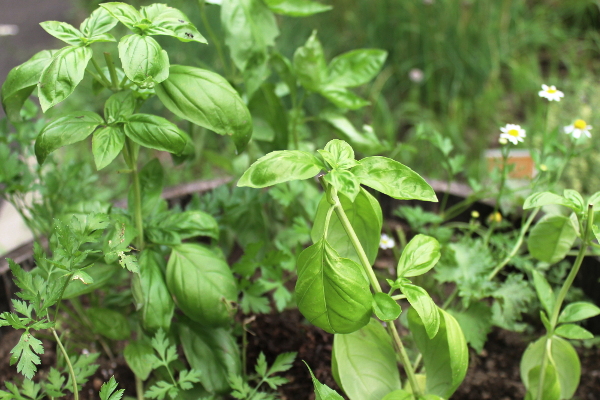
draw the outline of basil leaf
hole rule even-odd
[[[300,47],[295,51],[293,59],[293,66],[296,76],[301,84],[308,90],[318,93],[326,80],[327,69],[322,46],[317,37],[317,33],[315,29],[303,47]]]
[[[434,238],[426,235],[418,234],[410,241],[403,251],[398,263],[397,274],[397,278],[418,276],[423,274],[432,269],[441,257],[439,242]]]
[[[106,308],[90,307],[88,310],[87,315],[91,322],[94,332],[113,340],[125,340],[129,338],[131,334],[128,321],[123,313]]]
[[[167,265],[167,285],[177,304],[187,317],[206,326],[214,327],[229,324],[232,316],[232,308],[230,304],[236,301],[238,294],[234,277],[227,263],[208,248],[200,245],[188,243],[173,247],[173,251]]]
[[[53,106],[62,101],[70,95],[83,78],[88,63],[92,56],[92,50],[88,47],[75,47],[69,46],[58,51],[50,62],[43,70],[38,85],[38,93],[41,106],[44,112]]]
[[[573,245],[577,237],[577,231],[570,218],[560,215],[555,215],[551,216],[547,216],[540,220],[531,231],[527,241],[528,250],[533,257],[539,260],[553,264],[563,259],[567,254]]]
[[[85,139],[104,121],[98,114],[87,111],[80,111],[82,112],[71,113],[56,119],[47,124],[42,130],[38,136],[35,143],[35,153],[39,164],[43,164],[47,156],[52,152],[59,148]]]
[[[122,149],[125,142],[125,135],[122,128],[118,126],[104,126],[94,132],[92,142],[92,151],[97,170],[101,170],[108,165],[118,156]]]
[[[569,200],[563,197],[550,192],[538,192],[540,193],[535,193],[529,196],[524,202],[523,209],[529,209],[543,206],[556,204],[565,206],[574,209],[575,205]]]
[[[378,74],[387,57],[387,51],[376,49],[360,49],[345,53],[334,58],[328,66],[328,85],[340,87],[355,87],[367,83]]]
[[[238,69],[245,71],[248,61],[257,53],[266,53],[268,47],[275,45],[275,39],[279,34],[279,32],[275,18],[273,14],[265,5],[261,0],[223,0],[221,7],[221,23],[225,33],[225,43],[229,48],[231,53],[231,57]]]
[[[236,339],[229,330],[222,328],[208,328],[194,323],[184,318],[181,323],[177,323],[177,329],[186,359],[192,368],[203,371],[199,378],[204,388],[210,392],[225,393],[231,390],[227,378],[231,375],[239,375],[241,370],[241,358]]]
[[[410,199],[428,201],[438,201],[434,191],[423,178],[409,168],[398,162],[385,157],[375,157],[364,158],[358,162],[360,164],[351,170],[361,183],[387,195],[394,198],[403,200]]]
[[[343,194],[348,197],[350,201],[354,201],[359,192],[361,188],[357,178],[349,171],[343,170],[334,169],[328,173],[324,176],[324,180],[332,186],[338,190],[338,192]]]
[[[327,11],[331,10],[334,7],[309,0],[265,0],[265,4],[274,12],[280,14],[293,17],[304,17]]]
[[[538,398],[546,400],[561,400],[560,385],[556,369],[552,363],[548,363],[545,368],[543,385],[541,394],[539,393],[542,365],[537,365],[529,371],[529,385],[525,399],[536,399]]]
[[[320,161],[313,155],[307,152],[298,150],[285,150],[270,153],[262,157],[252,164],[244,173],[238,182],[237,187],[246,186],[260,188],[270,186],[287,181],[312,178],[320,172],[322,167]]]
[[[178,116],[222,135],[232,135],[238,151],[243,150],[250,138],[252,131],[252,119],[247,107],[239,95],[223,77],[210,71],[192,67],[173,65],[170,69],[169,78],[155,87],[156,93],[165,107]]]
[[[313,384],[315,393],[315,400],[342,400],[345,399],[334,390],[330,388],[326,385],[319,382],[314,375],[312,371],[306,362],[305,363],[309,370]]]
[[[77,29],[68,23],[56,21],[46,21],[40,23],[40,26],[47,32],[51,35],[71,45],[78,46],[83,43],[84,35]]]
[[[404,390],[400,389],[389,393],[381,400],[414,400],[414,397],[411,392],[408,392]],[[436,399],[442,400],[444,400],[434,395],[427,395],[422,398],[424,400],[438,400]]]
[[[128,118],[128,122],[124,126],[125,134],[135,142],[143,146],[157,150],[170,152],[177,154],[181,154],[185,148],[188,139],[187,135],[174,124],[164,118],[149,114],[135,114]]]
[[[124,72],[131,81],[143,86],[152,83],[160,83],[169,77],[169,61],[168,54],[161,47],[156,40],[149,36],[144,36],[135,34],[122,37],[118,45],[119,53]]]
[[[593,303],[585,302],[575,302],[569,304],[564,308],[560,314],[558,321],[560,323],[564,323],[580,321],[586,319],[593,317],[600,314],[600,308]]]
[[[134,374],[143,381],[147,379],[153,369],[153,364],[152,362],[154,354],[154,350],[150,342],[145,338],[141,340],[130,341],[125,348],[123,352],[123,355],[127,364]]]
[[[325,145],[324,150],[333,156],[333,163],[331,163],[332,168],[349,168],[355,166],[357,163],[355,159],[354,151],[350,145],[342,140],[335,139],[330,141]]]
[[[42,72],[52,59],[58,50],[45,50],[35,54],[33,57],[24,63],[12,69],[8,74],[2,87],[1,94],[2,106],[8,118],[11,122],[16,122],[21,121],[20,111],[27,98],[29,97],[38,83]]]
[[[142,7],[140,11],[143,17],[151,21],[152,25],[149,29],[147,33],[153,35],[165,35],[175,37],[183,42],[187,42],[194,41],[200,43],[207,43],[206,39],[202,36],[195,26],[190,22],[188,17],[184,13],[177,9],[163,4],[153,4],[149,6]]]
[[[408,318],[409,326],[416,344],[423,356],[423,362],[427,371],[426,388],[426,393],[436,395],[445,399],[450,398],[465,377],[468,366],[468,350],[464,336],[456,320],[444,310],[438,309],[440,316],[440,324],[438,332],[433,339],[429,338],[423,323],[415,309],[411,307],[408,311]]]
[[[374,319],[370,319],[369,323],[359,331],[343,335],[335,334],[332,353],[332,371],[337,382],[351,400],[380,400],[390,392],[401,389],[401,383],[394,350],[390,337],[380,323]]]
[[[329,245],[325,239],[322,239],[300,253],[297,264],[298,272],[298,277],[296,285],[296,296],[299,311],[314,325],[330,333],[348,333],[356,331],[368,323],[372,310],[371,302],[372,298],[368,283],[363,274],[361,267],[352,260],[340,257],[336,251]]]
[[[429,295],[426,290],[418,286],[411,284],[401,284],[400,289],[406,297],[408,301],[418,314],[421,321],[429,338],[429,339],[433,339],[439,331],[441,317],[438,308]]]
[[[402,311],[401,307],[398,304],[390,295],[386,293],[378,292],[373,295],[373,301],[372,305],[375,315],[382,321],[393,321],[397,319],[400,315]]]
[[[179,235],[181,239],[186,239],[199,236],[206,236],[215,239],[219,239],[219,227],[217,222],[211,215],[201,211],[186,211],[182,212],[172,213],[161,221],[160,225],[164,230],[176,232]]]
[[[283,150],[288,148],[289,134],[287,113],[280,98],[275,93],[275,86],[270,83],[264,83],[253,97],[248,106],[253,119],[253,139],[260,140],[259,136],[261,128],[256,126],[263,122],[263,130],[271,131],[271,146],[263,144],[261,144],[261,148],[266,148],[267,151]]]
[[[340,202],[365,252],[370,263],[373,264],[378,254],[382,224],[382,212],[378,201],[362,187],[354,202],[350,201],[345,195],[339,195]],[[327,240],[332,247],[338,252],[341,257],[349,258],[359,264],[360,260],[354,248],[337,215],[333,213],[331,217],[328,231]],[[316,242],[323,236],[325,229],[325,217],[330,206],[324,194],[318,206],[311,234],[312,242]]]
[[[555,330],[555,334],[562,337],[569,339],[576,340],[583,340],[595,338],[593,334],[587,330],[577,325],[573,324],[564,324],[566,325],[561,325]]]
[[[292,98],[296,98],[297,87],[297,83],[295,73],[294,75],[292,64],[289,59],[277,52],[272,52],[269,63],[276,71],[280,78],[282,82],[284,82],[288,88],[289,91]]]
[[[163,272],[165,268],[165,261],[161,254],[152,250],[145,249],[141,253],[138,260],[139,266],[139,274],[133,274],[132,279],[133,292],[136,303],[136,309],[141,310],[142,323],[145,329],[152,331],[160,329],[167,331],[170,329],[172,319],[174,311],[174,303],[166,284]]]
[[[550,349],[550,353],[547,356],[548,362],[556,368],[556,373],[560,388],[560,399],[569,399],[573,396],[579,384],[581,373],[581,365],[577,353],[571,344],[567,341],[559,337],[555,336],[548,339],[544,336],[528,346],[521,360],[520,366],[521,380],[529,391],[534,383],[530,381],[531,371],[536,367],[540,368],[544,352]],[[547,344],[547,340],[552,341]]]
[[[140,13],[132,6],[128,4],[120,2],[101,3],[100,6],[105,9],[115,18],[122,23],[128,28],[133,31],[134,25],[141,21],[142,17]]]
[[[84,36],[90,39],[96,38],[112,29],[118,22],[105,8],[99,7],[89,15],[90,16],[83,21],[80,26],[80,30]]]
[[[132,91],[126,91],[118,92],[110,96],[105,103],[104,110],[104,115],[107,123],[112,124],[116,122],[123,122],[134,113],[136,105],[136,99]]]
[[[364,107],[370,105],[370,102],[358,96],[346,89],[337,87],[326,86],[318,92],[325,97],[338,107],[344,109],[356,110]]]
[[[534,286],[538,296],[538,298],[546,311],[548,315],[552,315],[554,309],[555,301],[555,296],[553,291],[551,287],[545,278],[541,273],[536,270],[532,270],[532,273],[534,282]]]
[[[320,118],[324,119],[328,123],[341,133],[345,139],[351,143],[353,147],[363,153],[370,154],[380,153],[384,148],[384,147],[377,137],[372,131],[364,130],[364,132],[359,132],[343,114],[336,112],[327,111],[320,114]]]

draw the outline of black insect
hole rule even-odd
[[[180,19],[178,21],[183,24],[184,22],[185,24],[185,21]]]
[[[185,36],[188,38],[193,39],[194,37],[194,35],[190,33],[186,32],[185,31]]]

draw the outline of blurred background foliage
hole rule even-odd
[[[559,139],[567,143],[568,137],[559,135],[561,128],[579,117],[595,127],[592,148],[600,144],[600,120],[594,109],[600,100],[597,78],[600,67],[600,0],[323,0],[334,10],[306,18],[278,17],[280,32],[275,48],[290,59],[297,47],[302,46],[313,30],[317,30],[328,60],[346,51],[359,48],[382,48],[390,53],[381,74],[371,83],[361,88],[359,94],[369,99],[373,105],[348,114],[355,126],[372,125],[376,135],[388,145],[383,153],[432,178],[445,178],[439,167],[439,153],[422,136],[436,130],[454,144],[453,154],[465,154],[467,162],[458,179],[481,178],[485,175],[482,159],[483,150],[497,146],[499,127],[509,123],[521,124],[527,131],[528,139],[523,146],[539,145],[541,130],[545,128],[548,103],[537,96],[542,83],[556,86],[565,93],[564,101],[552,105],[548,125]],[[220,29],[219,6],[201,1],[173,0],[168,3],[185,12],[209,41],[208,45],[191,45],[158,37],[171,56],[171,62],[207,68],[223,74],[238,88],[243,82],[241,74],[235,70],[223,41],[216,43],[208,34],[207,23],[216,38],[224,38]],[[168,175],[178,180],[189,180],[242,172],[262,151],[251,145],[249,153],[233,157],[234,151],[230,142],[181,122],[182,128],[190,130],[197,145],[196,160],[208,161],[214,168],[200,168],[197,163],[178,166],[180,173]],[[600,157],[593,151],[575,161],[565,173],[565,184],[577,190],[594,193],[600,186],[600,178],[594,178],[592,172],[600,168]],[[101,1],[73,0],[73,21],[79,22],[98,5]],[[319,125],[312,133],[305,133],[304,140],[323,143],[335,136],[331,127]],[[62,107],[81,107],[87,100],[75,92]],[[319,99],[308,98],[305,107],[319,111]],[[159,103],[150,101],[144,107],[156,113],[162,108]],[[148,5],[153,1],[127,0],[134,6]],[[89,155],[72,147],[64,151]]]

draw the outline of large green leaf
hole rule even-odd
[[[219,227],[217,221],[209,214],[202,211],[193,210],[191,211],[177,212],[171,214],[160,222],[160,227],[169,231],[176,232],[181,239],[185,239],[200,236],[207,236],[215,239],[219,239]]]
[[[124,130],[126,135],[135,142],[143,146],[157,150],[166,151],[176,154],[180,154],[185,150],[188,139],[189,140],[188,136],[175,125],[166,119],[150,114],[135,114],[128,118],[128,122],[124,126]]]
[[[526,388],[530,389],[532,385],[530,381],[531,372],[535,367],[540,368],[542,363],[544,353],[548,348],[550,352],[547,356],[548,362],[552,364],[556,370],[560,387],[560,399],[570,399],[574,394],[579,384],[581,373],[581,367],[579,359],[575,350],[569,342],[557,336],[553,336],[549,339],[545,336],[528,346],[521,360],[520,368],[521,378]]]
[[[229,375],[239,375],[241,371],[241,360],[238,345],[235,338],[229,330],[222,328],[207,328],[185,319],[177,325],[177,330],[187,360],[192,368],[202,371],[199,379],[205,389],[211,392],[223,393],[231,390],[227,379]]]
[[[105,126],[95,131],[92,140],[92,151],[97,169],[100,170],[108,165],[118,156],[122,149],[125,142],[125,135],[122,128],[118,126]]]
[[[147,33],[153,35],[166,35],[175,37],[181,41],[186,42],[194,41],[200,43],[208,43],[205,39],[184,13],[177,9],[166,5],[166,4],[155,3],[145,7],[142,7],[140,11],[143,17],[151,21],[152,25]]]
[[[526,199],[523,205],[523,209],[529,209],[543,206],[556,204],[565,206],[570,208],[574,208],[574,204],[567,199],[559,195],[549,192],[539,192],[531,195]]]
[[[328,85],[340,87],[355,87],[366,83],[375,77],[380,70],[387,57],[387,51],[376,49],[358,49],[343,54],[334,58],[328,66]]]
[[[408,312],[409,326],[416,344],[423,356],[423,362],[427,373],[426,392],[445,398],[449,398],[463,381],[468,367],[468,350],[464,336],[458,323],[452,316],[443,310],[439,309],[441,321],[438,333],[433,339],[429,339],[427,333],[418,313],[411,307]]]
[[[231,303],[236,302],[238,294],[234,277],[226,262],[207,247],[195,244],[187,243],[174,247],[167,266],[167,285],[176,302],[177,306],[192,320],[207,326],[219,326],[227,324],[231,321],[232,313]]]
[[[167,287],[163,273],[166,264],[164,258],[156,251],[146,249],[141,252],[138,260],[140,272],[132,276],[132,282],[134,298],[136,302],[136,309],[141,310],[142,322],[145,329],[152,331],[162,329],[169,332],[174,311],[174,303]]]
[[[77,46],[82,44],[83,34],[77,29],[68,23],[56,21],[47,21],[40,23],[40,24],[43,29],[51,35],[71,45]]]
[[[156,40],[149,36],[135,35],[122,36],[118,46],[119,54],[124,72],[131,81],[141,85],[147,85],[151,83],[160,83],[169,77],[169,60],[167,52],[163,50]]]
[[[238,69],[244,71],[249,60],[257,53],[266,53],[268,47],[274,45],[275,39],[279,34],[279,32],[275,18],[273,14],[261,0],[223,0],[221,6],[221,23],[225,33],[225,43],[230,49],[231,53],[231,57]]]
[[[326,86],[320,89],[320,94],[322,95],[332,102],[333,104],[342,109],[356,110],[370,105],[370,102],[358,96],[352,92],[346,89],[333,86]]]
[[[544,261],[553,264],[563,259],[571,249],[577,237],[577,231],[570,218],[560,215],[547,216],[540,220],[531,231],[527,241],[528,249],[531,255],[540,261]]]
[[[123,313],[107,308],[92,307],[87,310],[87,315],[92,324],[94,332],[113,340],[124,340],[130,337],[130,333],[129,323],[126,317]]]
[[[378,201],[369,193],[362,188],[353,203],[345,195],[339,195],[340,202],[365,252],[370,263],[373,264],[378,254],[382,224],[382,212]],[[349,237],[335,213],[331,217],[327,237],[327,241],[338,253],[342,257],[351,259],[360,265],[360,260]],[[318,206],[311,233],[312,242],[317,242],[324,235],[326,214],[330,206],[324,194]]]
[[[104,115],[107,123],[112,124],[116,122],[125,122],[126,118],[131,116],[134,112],[136,107],[136,98],[132,91],[124,91],[118,92],[110,96],[105,103],[104,110]]]
[[[404,277],[411,277],[421,275],[432,269],[441,257],[439,242],[434,238],[426,235],[418,234],[411,240],[402,252],[397,268],[397,275],[399,278]]]
[[[400,288],[403,294],[404,294],[411,305],[417,312],[424,327],[429,339],[433,339],[436,335],[440,327],[441,317],[438,308],[425,289],[412,284],[402,284]]]
[[[325,239],[320,240],[306,249],[299,255],[297,264],[298,272],[298,277],[296,285],[296,297],[299,310],[311,323],[330,333],[348,333],[356,331],[368,323],[372,310],[372,298],[368,283],[363,274],[361,267],[352,260],[340,257],[336,251],[329,245]]]
[[[95,38],[111,30],[118,22],[105,8],[100,7],[93,11],[90,16],[81,23],[80,28],[81,32],[88,38]]]
[[[593,317],[600,314],[600,308],[593,303],[585,302],[575,302],[569,304],[564,308],[560,314],[558,321],[560,323],[574,322],[583,320],[589,318]]]
[[[35,87],[38,83],[42,72],[46,66],[50,63],[57,50],[45,50],[35,54],[33,57],[24,63],[12,69],[8,74],[2,87],[1,94],[2,106],[9,120],[14,122],[21,120],[20,111],[25,101],[31,94]]]
[[[87,111],[80,111],[82,112],[71,113],[53,120],[44,127],[36,139],[35,148],[36,156],[39,164],[43,163],[49,154],[59,148],[85,139],[104,121],[98,114]]]
[[[88,47],[78,47],[68,46],[58,51],[44,69],[41,74],[38,86],[38,93],[41,107],[44,112],[53,106],[62,101],[70,95],[83,78],[88,63],[92,56],[92,50]]]
[[[313,31],[312,35],[308,39],[304,46],[298,48],[295,53],[293,59],[293,65],[294,71],[300,83],[308,90],[318,92],[322,87],[326,79],[327,69],[322,46],[317,37],[317,32]]]
[[[390,196],[394,198],[403,200],[410,199],[428,201],[437,201],[437,198],[433,190],[427,182],[418,174],[402,164],[389,158],[376,156],[365,158],[359,161],[359,165],[353,168],[352,171],[359,179],[361,183]]]
[[[350,400],[380,400],[390,392],[401,389],[401,384],[394,349],[390,338],[379,321],[371,318],[369,324],[357,331],[349,334],[336,334],[334,338],[332,361],[332,370],[334,376]]]
[[[127,364],[134,374],[143,381],[147,379],[153,369],[153,364],[154,350],[149,340],[145,339],[130,341],[125,348],[123,352],[123,355]]]
[[[136,24],[142,20],[142,17],[138,10],[137,10],[132,6],[128,4],[121,2],[111,2],[99,4],[100,6],[107,10],[112,16],[122,23],[128,28],[133,30],[135,24]]]
[[[178,116],[222,135],[232,135],[238,151],[243,150],[252,135],[252,119],[247,107],[238,94],[223,77],[210,71],[192,67],[173,65],[170,69],[169,78],[155,87],[157,95],[163,104],[172,112]]]
[[[292,180],[299,180],[312,178],[320,172],[323,166],[317,157],[308,152],[297,150],[285,150],[272,152],[262,157],[252,164],[244,173],[238,182],[237,186],[247,186],[257,188],[265,187]]]
[[[309,0],[265,0],[265,4],[274,12],[280,14],[293,17],[304,17],[330,10],[334,7],[328,5],[322,4],[318,2]]]

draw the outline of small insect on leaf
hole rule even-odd
[[[186,37],[191,39],[194,38],[194,35],[190,33],[186,32],[185,31],[185,35]]]

